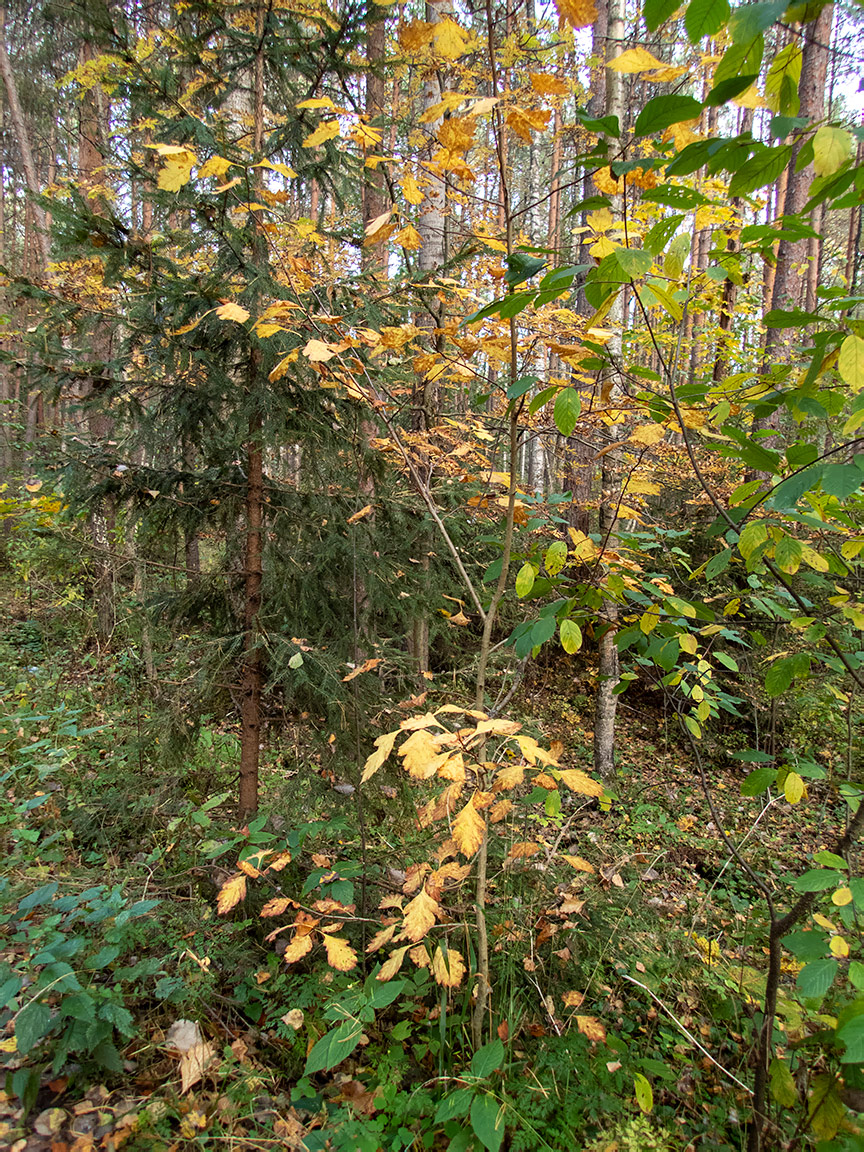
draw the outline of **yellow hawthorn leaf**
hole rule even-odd
[[[643,76],[642,79],[658,83],[670,83],[675,81],[688,72],[687,66],[667,66]]]
[[[409,223],[398,232],[394,237],[395,243],[405,249],[410,251],[419,249],[424,244],[421,235],[413,225]]]
[[[302,141],[302,148],[314,148],[331,139],[340,135],[340,125],[337,119],[324,121],[311,133]]]
[[[366,953],[372,953],[378,950],[390,941],[395,933],[397,925],[394,923],[378,931],[366,947]]]
[[[506,766],[499,771],[496,775],[493,784],[493,791],[497,792],[510,789],[521,785],[524,779],[524,767],[518,764]]]
[[[403,194],[408,202],[414,205],[418,205],[422,203],[424,199],[423,193],[414,177],[410,175],[406,175],[400,182]]]
[[[437,983],[442,986],[449,988],[458,987],[461,983],[466,971],[462,956],[459,952],[449,947],[446,954],[439,945],[434,952],[431,963],[431,971]]]
[[[234,321],[241,324],[248,320],[250,314],[247,309],[233,302],[226,302],[215,310],[217,316],[221,319]]]
[[[805,787],[804,782],[801,776],[794,772],[789,772],[786,776],[783,787],[785,797],[788,803],[794,805],[800,802],[805,793]]]
[[[396,738],[399,734],[399,729],[378,737],[375,742],[376,751],[367,758],[361,778],[361,784],[365,782],[375,774],[389,757],[392,751]]]
[[[570,88],[566,81],[557,76],[541,73],[530,72],[529,79],[532,87],[539,96],[563,96],[569,94]]]
[[[839,936],[833,936],[830,941],[829,946],[831,953],[836,957],[847,957],[849,954],[849,946],[845,939]]]
[[[218,914],[223,914],[234,908],[246,895],[246,876],[239,872],[230,878],[222,885],[217,898],[217,908]]]
[[[512,859],[518,859],[527,858],[536,854],[541,850],[540,844],[532,841],[525,842],[517,842],[512,845],[507,856]]]
[[[594,24],[597,18],[597,12],[594,0],[556,0],[557,5],[560,16],[565,20],[575,29],[588,27]]]
[[[409,956],[418,968],[431,968],[431,960],[425,945],[421,944],[409,950]]]
[[[497,823],[504,819],[508,813],[513,809],[513,802],[508,798],[504,798],[494,805],[489,812],[489,818],[491,823]]]
[[[593,874],[595,871],[594,866],[587,861],[580,857],[566,854],[562,854],[560,858],[578,870]]]
[[[605,1042],[606,1036],[606,1030],[602,1023],[594,1017],[590,1016],[577,1015],[576,1020],[578,1030],[590,1040],[597,1042]]]
[[[574,990],[569,990],[563,993],[561,999],[565,1007],[577,1008],[581,1006],[585,998],[585,993]]]
[[[333,358],[336,354],[335,350],[333,346],[320,340],[314,338],[309,340],[303,349],[303,355],[313,362],[326,362]]]
[[[454,60],[465,54],[467,50],[467,35],[453,19],[447,18],[436,23],[433,28],[433,39],[436,53],[446,59]]]
[[[418,893],[404,908],[403,935],[415,943],[423,939],[434,924],[439,907],[438,902],[431,897],[424,887]]]
[[[530,144],[532,140],[532,132],[541,132],[546,130],[551,113],[548,109],[534,110],[526,110],[514,108],[507,114],[506,123],[524,142]]]
[[[532,782],[535,787],[542,787],[548,790],[557,790],[557,783],[554,778],[545,772],[541,772],[535,776]]]
[[[593,779],[579,769],[564,769],[557,773],[560,780],[571,790],[583,795],[598,797],[603,796],[603,787],[601,783]]]
[[[653,445],[664,439],[666,431],[663,425],[654,423],[637,425],[631,432],[629,438],[629,442],[648,446]]]
[[[398,35],[400,45],[409,53],[417,53],[431,43],[434,25],[423,20],[416,19],[408,23],[400,24]]]
[[[443,779],[452,781],[459,784],[464,784],[466,776],[464,764],[464,759],[462,753],[458,753],[454,756],[450,756],[438,769],[438,776]]]
[[[260,912],[260,917],[270,917],[283,914],[289,907],[296,907],[296,902],[289,898],[285,897],[275,897],[265,903]]]
[[[316,109],[323,108],[334,109],[335,106],[329,97],[324,96],[322,97],[316,97],[307,99],[300,102],[295,105],[296,109],[300,110],[307,109]]]
[[[608,63],[606,68],[622,74],[633,74],[665,68],[664,62],[658,59],[646,49],[641,47],[636,47],[625,51]]]
[[[324,934],[323,939],[327,954],[328,964],[339,971],[349,971],[357,965],[357,954],[347,941],[341,937]]]
[[[308,953],[312,949],[313,943],[313,938],[312,934],[307,932],[303,933],[296,932],[283,954],[283,958],[286,964],[291,964],[296,962]]]
[[[436,739],[428,730],[422,729],[413,733],[398,749],[398,755],[403,757],[403,767],[414,779],[430,779],[450,759],[450,753],[446,751],[442,752]]]
[[[836,906],[841,907],[847,905],[852,901],[853,897],[851,889],[847,887],[841,887],[832,894],[832,903]]]
[[[231,161],[223,157],[216,155],[208,159],[199,169],[197,174],[199,178],[215,176],[221,179],[232,165]]]
[[[452,829],[452,835],[460,852],[467,857],[472,857],[479,849],[486,831],[486,823],[477,811],[472,798],[462,810],[454,822]]]

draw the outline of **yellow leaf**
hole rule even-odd
[[[585,994],[576,990],[569,990],[563,993],[561,999],[565,1007],[577,1008],[581,1006],[585,998]]]
[[[453,824],[452,835],[460,852],[467,857],[471,857],[477,852],[481,845],[486,831],[486,823],[477,811],[472,798],[459,814]]]
[[[864,388],[864,338],[851,333],[845,339],[840,349],[837,365],[839,373],[855,394]]]
[[[13,1035],[0,1042],[0,1053],[13,1053],[17,1051],[17,1038]]]
[[[562,854],[561,858],[573,867],[580,871],[591,873],[595,872],[594,866],[587,861],[580,857],[566,854]]]
[[[509,798],[505,798],[494,805],[489,812],[489,818],[491,823],[497,823],[504,819],[513,808],[513,803]]]
[[[446,59],[454,60],[465,54],[467,50],[467,35],[454,20],[447,18],[436,23],[433,28],[433,39],[436,53]]]
[[[36,481],[32,483],[25,484],[25,489],[31,493],[35,493],[39,491],[42,487],[42,481]]]
[[[191,178],[191,171],[197,159],[193,152],[184,151],[179,155],[171,158],[160,170],[157,183],[158,189],[174,192],[179,191]]]
[[[182,1052],[180,1060],[181,1084],[181,1092],[186,1093],[197,1083],[202,1079],[208,1067],[216,1054],[213,1045],[203,1040]]]
[[[383,982],[389,981],[398,972],[401,967],[404,957],[410,946],[406,945],[391,953],[378,974],[376,980]]]
[[[500,98],[494,97],[486,97],[475,101],[470,108],[470,115],[475,116],[484,115],[491,111],[500,101]]]
[[[326,108],[331,109],[335,108],[333,101],[328,97],[324,96],[306,99],[294,105],[298,110]]]
[[[248,320],[250,313],[243,307],[233,302],[226,302],[215,310],[217,316],[221,319],[234,321],[241,324]]]
[[[654,423],[637,425],[631,432],[628,438],[630,442],[647,446],[655,445],[665,438],[666,431],[663,425]]]
[[[442,986],[449,988],[454,988],[460,985],[466,971],[462,956],[459,952],[452,948],[448,948],[446,955],[440,946],[435,949],[431,963],[431,971],[437,983]]]
[[[849,946],[845,939],[839,936],[833,936],[829,944],[830,950],[835,957],[847,957],[849,954]]]
[[[442,752],[436,737],[426,729],[418,729],[398,748],[398,755],[403,757],[403,767],[414,779],[429,779],[435,775],[437,771],[450,757],[450,752]]]
[[[559,77],[545,73],[530,72],[529,79],[532,87],[539,96],[563,96],[569,94],[570,88],[566,81]]]
[[[646,49],[641,47],[636,47],[625,51],[608,63],[607,67],[611,70],[624,74],[633,74],[665,68],[665,64]]]
[[[658,83],[671,83],[687,73],[689,69],[685,66],[666,66],[657,71],[643,76],[642,79]]]
[[[208,159],[199,169],[197,174],[198,178],[203,178],[215,176],[221,179],[232,165],[231,161],[223,157],[217,155]]]
[[[283,163],[265,160],[260,162],[254,167],[260,167],[277,172],[282,175],[287,179],[292,179],[297,178],[297,173],[292,169]]]
[[[602,1023],[592,1016],[577,1015],[576,1020],[578,1030],[590,1040],[597,1042],[604,1042],[606,1038],[606,1031]]]
[[[593,232],[599,235],[611,229],[616,223],[615,219],[611,211],[607,208],[604,208],[587,214],[586,221]]]
[[[733,98],[733,103],[741,107],[755,110],[768,107],[767,103],[760,94],[757,85],[753,84],[741,94]]]
[[[853,897],[851,889],[847,887],[841,887],[832,894],[832,903],[836,906],[841,907],[847,905],[852,901]]]
[[[397,925],[395,923],[385,927],[375,934],[365,949],[367,953],[372,953],[378,950],[390,941],[395,933]]]
[[[406,24],[400,24],[398,35],[399,43],[405,51],[413,54],[419,52],[431,42],[433,34],[433,25],[423,20],[416,19]]]
[[[818,128],[813,138],[813,166],[817,177],[832,175],[839,171],[852,156],[853,148],[853,140],[851,134],[846,130],[828,125],[823,125]]]
[[[394,209],[391,207],[370,222],[365,228],[365,235],[368,240],[374,237],[378,232],[382,230],[389,221]]]
[[[698,648],[698,642],[695,636],[686,632],[685,634],[679,634],[678,639],[679,646],[681,650],[691,655],[695,655]]]
[[[538,110],[526,110],[514,108],[507,114],[506,123],[524,142],[530,144],[532,140],[532,132],[540,132],[546,130],[551,113],[548,109]]]
[[[308,953],[312,949],[313,943],[313,936],[308,932],[296,932],[283,954],[283,958],[286,964],[291,964],[296,962]]]
[[[265,322],[258,322],[254,327],[254,331],[257,336],[262,339],[268,338],[280,331],[287,331],[281,324]]]
[[[304,356],[312,362],[327,362],[335,356],[336,352],[332,345],[326,343],[320,340],[314,338],[309,340],[302,350]]]
[[[260,917],[270,917],[283,914],[289,907],[296,907],[296,902],[289,898],[285,897],[275,897],[265,903],[260,912]]]
[[[418,893],[406,906],[404,910],[403,929],[403,936],[416,943],[423,939],[434,924],[440,905],[423,887]]]
[[[413,225],[409,223],[398,232],[394,237],[395,243],[405,249],[410,251],[422,248],[423,242],[421,235]]]
[[[493,784],[493,791],[509,790],[522,784],[524,777],[524,767],[521,765],[511,765],[503,768],[496,774]]]
[[[327,954],[327,961],[330,966],[340,971],[349,971],[357,965],[357,954],[347,941],[343,938],[324,933],[323,940]]]
[[[340,125],[337,119],[324,121],[310,134],[303,140],[302,147],[307,148],[314,148],[331,139],[340,135]]]
[[[603,787],[601,783],[593,779],[579,769],[566,769],[557,772],[558,778],[571,790],[583,795],[598,797],[603,796]]]
[[[785,797],[788,803],[795,805],[801,800],[805,793],[805,787],[804,782],[801,776],[794,772],[788,772],[783,785]]]
[[[367,758],[361,778],[361,784],[371,778],[381,767],[391,754],[396,738],[399,734],[398,730],[379,736],[375,742],[376,751]]]
[[[400,182],[403,194],[408,202],[414,205],[418,205],[422,203],[424,199],[423,193],[414,177],[410,175],[406,175]]]
[[[382,142],[382,135],[380,131],[367,124],[361,122],[352,127],[350,131],[350,137],[357,143],[364,147],[373,147]]]
[[[557,5],[560,16],[565,20],[575,29],[586,27],[593,25],[597,18],[597,12],[594,0],[556,0]]]
[[[518,842],[513,844],[507,856],[512,859],[518,859],[527,858],[536,854],[541,850],[540,844],[532,841]]]
[[[533,738],[517,734],[516,739],[523,756],[529,764],[534,765],[538,763],[557,766],[559,758],[551,752],[545,751]]]
[[[222,885],[217,898],[217,908],[218,914],[223,914],[234,908],[246,896],[246,876],[239,872],[230,878]]]

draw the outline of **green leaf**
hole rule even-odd
[[[563,568],[566,562],[567,554],[567,544],[562,540],[557,540],[552,543],[546,551],[544,558],[544,565],[549,575],[553,576],[558,574]]]
[[[739,672],[739,666],[737,661],[729,654],[721,651],[716,651],[714,654],[717,660],[728,669],[734,672]]]
[[[554,424],[562,436],[567,437],[571,436],[581,413],[582,403],[580,393],[574,388],[565,388],[559,392],[554,404]]]
[[[648,1079],[641,1073],[634,1073],[634,1089],[637,1103],[640,1109],[644,1114],[648,1114],[652,1112],[654,1104],[652,1087]]]
[[[829,868],[838,868],[842,870],[848,870],[848,864],[842,857],[828,850],[824,850],[814,855],[814,862]]]
[[[530,635],[532,647],[538,647],[550,640],[554,634],[556,629],[557,621],[554,615],[542,617],[533,625]]]
[[[726,570],[730,563],[733,555],[733,551],[730,547],[721,552],[716,554],[707,562],[705,569],[705,576],[707,580],[711,580]]]
[[[553,385],[544,389],[533,397],[529,404],[529,415],[533,415],[537,411],[545,406],[557,392],[557,388]]]
[[[821,999],[828,991],[834,982],[839,966],[837,961],[833,959],[815,960],[804,967],[798,975],[796,984],[801,995],[808,998]]]
[[[777,769],[765,766],[752,771],[741,784],[741,795],[750,797],[759,795],[768,789],[776,781]]]
[[[798,85],[800,80],[803,55],[802,47],[797,39],[778,52],[773,60],[766,76],[765,87],[766,97],[771,108],[782,115],[796,116],[799,109]]]
[[[822,490],[828,494],[835,496],[840,500],[845,500],[859,489],[864,481],[864,474],[856,467],[851,465],[833,464],[824,468],[821,479]]]
[[[516,577],[515,586],[515,590],[518,597],[523,598],[528,595],[533,587],[536,576],[536,570],[534,566],[531,562],[526,561],[521,567]]]
[[[649,202],[662,204],[670,207],[684,210],[710,203],[709,199],[696,190],[678,185],[664,184],[643,192],[642,199]]]
[[[729,193],[730,197],[747,195],[777,180],[788,165],[792,155],[792,145],[785,145],[773,148],[764,148],[758,151],[735,172],[729,184]]]
[[[20,1055],[25,1055],[32,1050],[50,1029],[52,1022],[52,1014],[48,1006],[36,1000],[33,1000],[20,1011],[15,1021],[15,1035],[17,1042],[17,1050]]]
[[[860,990],[864,990],[864,963],[854,960],[850,962],[848,973],[849,980],[856,989]]]
[[[474,1094],[473,1089],[463,1088],[449,1093],[439,1104],[435,1113],[434,1120],[435,1124],[442,1124],[449,1120],[465,1115],[469,1110]]]
[[[817,176],[833,175],[851,158],[853,150],[853,140],[851,134],[845,129],[824,125],[818,128],[813,139],[814,159],[814,169]]]
[[[786,0],[772,0],[766,3],[743,3],[732,12],[729,22],[729,32],[735,44],[747,42],[764,32],[782,17],[788,5]]]
[[[659,220],[650,228],[643,241],[645,248],[655,256],[659,256],[673,237],[686,217],[680,214],[676,214]]]
[[[717,67],[713,78],[714,90],[730,80],[743,76],[751,77],[758,76],[764,52],[764,38],[760,35],[749,40],[745,43],[734,43],[726,50]]]
[[[811,1131],[818,1141],[823,1142],[832,1141],[846,1115],[846,1108],[839,1094],[837,1078],[833,1071],[829,1073],[822,1073],[813,1079],[811,1092],[808,1102],[808,1112]]]
[[[623,271],[631,278],[635,278],[646,275],[650,272],[653,262],[652,254],[644,249],[620,248],[615,251],[618,262]]]
[[[705,36],[712,36],[725,25],[730,15],[730,6],[727,0],[691,0],[685,13],[684,24],[691,42],[695,44]]]
[[[699,118],[703,105],[692,97],[678,94],[667,94],[650,99],[641,110],[634,126],[634,135],[641,136],[657,134],[674,124],[682,121]]]
[[[799,541],[792,537],[785,535],[775,544],[774,560],[780,570],[788,574],[795,574],[798,570],[802,561],[803,549]]]
[[[845,877],[833,870],[819,869],[811,869],[795,879],[793,886],[798,893],[805,893],[823,891],[831,888],[835,888],[845,883]]]
[[[507,284],[512,287],[524,282],[540,271],[546,264],[546,260],[523,252],[516,252],[507,257],[507,271],[504,278]]]
[[[492,1094],[484,1093],[476,1096],[472,1102],[470,1112],[471,1125],[475,1135],[489,1152],[498,1152],[503,1140],[504,1132],[504,1125],[503,1120],[504,1108]]]
[[[767,694],[772,697],[781,695],[789,688],[796,673],[795,657],[786,657],[775,660],[770,666],[766,674],[764,687]]]
[[[288,661],[288,667],[293,670],[302,666],[304,662],[303,654],[300,652],[295,652]]]
[[[864,389],[864,339],[854,334],[850,334],[845,339],[840,349],[838,360],[838,370],[842,378],[855,393]]]
[[[680,6],[679,0],[645,0],[643,15],[648,30],[653,32],[661,25],[671,18]]]
[[[773,1100],[783,1107],[791,1108],[798,1103],[798,1094],[794,1079],[788,1066],[782,1059],[774,1058],[771,1063],[769,1071],[770,1079],[770,1094]]]
[[[581,628],[573,621],[569,619],[565,619],[560,622],[560,635],[562,647],[566,653],[573,654],[580,650],[583,640]]]
[[[539,377],[532,375],[527,375],[519,378],[511,383],[508,388],[506,394],[508,399],[517,399],[521,397],[531,390],[539,381]]]
[[[504,1046],[500,1038],[496,1039],[484,1045],[474,1053],[471,1062],[471,1075],[481,1078],[486,1078],[499,1069],[504,1061],[505,1051]]]
[[[357,1046],[363,1033],[362,1023],[349,1019],[321,1037],[309,1052],[303,1075],[308,1076],[320,1071],[328,1071],[345,1059]]]
[[[58,882],[50,882],[41,886],[30,893],[19,902],[17,910],[20,912],[28,911],[36,907],[49,902],[57,891],[59,886]]]

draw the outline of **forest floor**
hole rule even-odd
[[[287,1149],[472,1148],[471,1130],[441,1104],[467,1083],[469,994],[454,989],[449,1002],[419,978],[365,1026],[362,1045],[330,1072],[303,1077],[306,1053],[327,1028],[325,1010],[361,985],[357,976],[307,964],[285,965],[260,919],[254,897],[220,917],[214,901],[249,833],[231,821],[237,745],[229,724],[205,722],[180,763],[164,762],[153,726],[167,706],[156,709],[133,648],[118,645],[100,656],[83,638],[75,611],[46,586],[25,601],[8,587],[3,597],[0,832],[7,864],[0,885],[0,986],[22,994],[0,1037],[6,1091],[0,1092],[0,1146],[21,1152],[87,1152],[91,1149]],[[753,1025],[764,968],[764,915],[739,871],[729,864],[688,747],[670,736],[659,696],[633,688],[621,699],[617,795],[608,806],[585,800],[537,824],[558,847],[592,865],[576,878],[535,859],[491,880],[493,1004],[507,1062],[489,1078],[494,1098],[506,1106],[506,1149],[738,1149],[744,1145]],[[291,863],[296,881],[357,851],[356,797],[332,787],[341,774],[323,734],[305,728],[300,718],[290,731],[273,733],[262,780],[263,816],[250,829],[278,849],[289,829],[309,828],[303,853]],[[812,843],[790,804],[775,801],[766,813],[739,792],[750,765],[731,758],[753,735],[731,730],[708,748],[707,770],[715,811],[756,870],[776,883],[831,839],[838,814],[828,795]],[[564,656],[533,668],[509,711],[539,738],[563,743],[562,766],[591,769],[591,667]],[[412,795],[376,786],[369,801],[365,862],[376,882],[411,856]],[[781,998],[781,1023],[791,1034],[803,1024],[792,996]],[[447,702],[454,694],[433,684],[426,707]],[[588,1013],[601,1027],[587,1036],[576,1023]],[[50,995],[27,1000],[27,989],[51,984]]]

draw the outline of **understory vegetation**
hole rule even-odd
[[[19,1152],[210,1148],[351,1152],[864,1150],[864,983],[861,726],[864,697],[864,297],[860,293],[864,145],[857,71],[862,20],[854,3],[556,0],[555,5],[362,0],[22,0],[0,10],[0,459],[0,1146]]]

